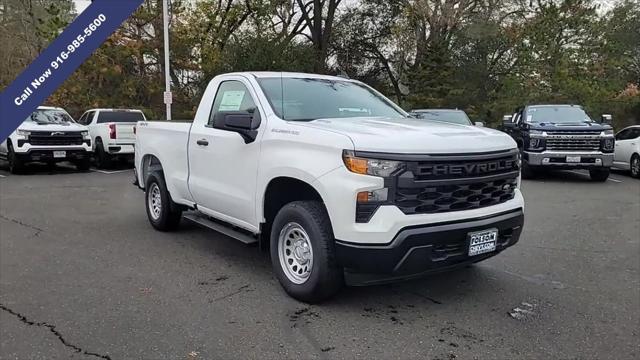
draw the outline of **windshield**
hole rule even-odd
[[[97,123],[134,123],[145,120],[144,116],[141,112],[135,111],[101,111],[98,118]]]
[[[32,113],[25,121],[30,121],[34,122],[38,124],[63,124],[74,123],[73,118],[69,114],[62,110],[44,109],[39,109]]]
[[[364,85],[348,81],[321,79],[297,78],[263,78],[258,81],[273,109],[281,119],[293,121],[309,121],[324,118],[375,117],[406,117],[403,113],[394,107],[391,102],[376,93]]]
[[[579,107],[569,106],[541,106],[539,107],[528,107],[526,114],[526,122],[533,123],[575,123],[592,122],[592,121],[585,111]]]
[[[438,121],[451,123],[465,125],[472,125],[470,120],[467,116],[465,112],[461,111],[454,110],[450,111],[434,110],[423,110],[419,111],[416,111],[413,113],[417,118],[435,121]]]

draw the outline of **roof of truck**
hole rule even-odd
[[[281,77],[286,78],[309,78],[320,79],[349,81],[353,81],[353,80],[343,77],[327,75],[305,73],[293,72],[278,72],[260,71],[258,72],[240,72],[225,74],[226,75],[251,75],[257,78],[277,78]]]
[[[59,107],[44,106],[40,106],[36,109],[39,110],[60,110],[64,111],[64,109]]]
[[[111,112],[115,111],[134,112],[142,112],[142,110],[136,109],[116,109],[100,108],[96,108],[94,109],[90,109],[85,111],[85,112],[92,111],[103,111],[107,112],[107,111]]]

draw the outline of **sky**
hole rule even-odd
[[[92,2],[89,0],[74,0],[78,14],[82,13],[90,4]]]

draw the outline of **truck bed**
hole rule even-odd
[[[187,153],[188,144],[191,122],[181,121],[145,121],[143,122],[138,122],[136,128],[136,164],[139,164],[138,154],[149,154],[158,158],[163,166],[168,189],[174,198],[179,199],[191,199],[187,184],[189,171],[188,170],[189,163]],[[145,183],[140,185],[144,187]]]

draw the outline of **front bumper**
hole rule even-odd
[[[400,230],[391,243],[383,245],[350,243],[346,241],[336,240],[336,250],[339,263],[345,268],[345,280],[352,285],[366,285],[416,277],[430,273],[442,271],[480,261],[495,255],[518,241],[523,227],[524,219],[523,209],[514,210],[479,218],[408,227]],[[468,233],[493,228],[499,229],[496,251],[471,257],[468,256],[469,246]]]
[[[31,149],[26,152],[16,152],[15,155],[21,160],[25,162],[50,162],[73,161],[89,159],[91,155],[91,153],[85,149]],[[61,151],[65,151],[65,157],[55,157],[53,152],[58,152]]]
[[[590,152],[568,152],[558,151],[528,152],[524,151],[523,154],[523,160],[527,162],[530,166],[547,166],[555,168],[575,169],[601,167],[610,167],[613,165],[614,153]],[[567,156],[572,157],[580,156],[580,162],[566,162]]]

